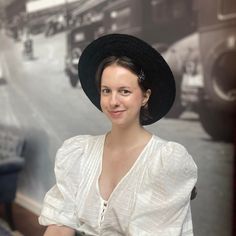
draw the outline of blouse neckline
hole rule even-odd
[[[107,203],[107,204],[111,201],[112,197],[119,188],[119,187],[124,181],[133,171],[136,167],[142,158],[143,155],[146,151],[148,147],[152,142],[152,141],[154,138],[154,134],[153,134],[142,150],[133,164],[126,174],[122,177],[111,193],[108,199],[106,200],[103,198],[100,191],[99,180],[102,171],[103,157],[104,151],[105,141],[107,134],[107,133],[103,135],[102,134],[101,151],[99,157],[99,168],[98,175],[96,179],[96,185],[98,194],[101,200],[102,201]]]

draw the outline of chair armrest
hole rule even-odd
[[[2,175],[8,173],[20,171],[24,165],[25,162],[23,158],[19,157],[15,156],[17,157],[10,157],[0,161],[0,175]]]
[[[196,198],[197,194],[197,189],[195,185],[193,189],[194,190],[192,190],[190,199],[193,200]]]

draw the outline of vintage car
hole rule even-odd
[[[166,59],[170,65],[177,80],[181,76],[181,105],[197,111],[202,125],[205,130],[214,140],[233,141],[235,133],[236,109],[236,69],[235,65],[236,59],[236,1],[218,1],[218,4],[213,0],[199,0],[199,20],[198,33],[189,36],[180,40],[170,47],[165,54]]]
[[[236,59],[236,1],[226,0],[221,0],[217,1],[213,0],[199,0],[199,44],[204,82],[204,88],[199,112],[201,123],[204,128],[213,138],[218,140],[233,141],[235,133],[236,103],[236,69],[235,65]]]
[[[74,28],[67,33],[67,54],[65,60],[65,72],[69,78],[70,83],[72,87],[76,87],[79,83],[78,73],[77,69],[80,56],[83,50],[91,41],[91,39],[94,39],[98,37],[98,35],[102,34],[103,30],[103,27],[101,21],[97,21],[87,25],[76,27]]]

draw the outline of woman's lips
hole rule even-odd
[[[125,110],[121,110],[119,111],[109,111],[109,113],[112,117],[117,118],[115,117],[120,117],[124,111]]]

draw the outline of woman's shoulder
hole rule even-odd
[[[188,151],[185,146],[177,142],[173,141],[169,141],[161,138],[155,135],[154,140],[154,146],[155,144],[153,151],[154,155],[152,155],[152,159],[150,167],[152,170],[153,168],[156,174],[157,172],[156,168],[161,169],[168,172],[169,173],[174,173],[178,174],[182,169],[185,173],[188,172],[192,174],[197,172],[197,167],[191,155]]]
[[[170,141],[159,137],[155,135],[152,136],[154,136],[153,141],[154,139],[154,149],[155,153],[157,150],[163,160],[169,161],[169,157],[170,158],[180,159],[178,157],[182,158],[189,154],[185,146],[179,143],[174,141]]]
[[[86,148],[87,146],[92,144],[102,137],[104,135],[78,135],[69,138],[65,140],[59,150],[71,149],[76,148]]]
[[[62,146],[58,149],[56,157],[56,166],[69,165],[72,163],[78,162],[82,161],[82,158],[86,152],[86,150],[89,150],[92,145],[99,140],[101,140],[103,135],[96,135],[98,136],[90,135],[78,135],[67,139],[63,142]]]

